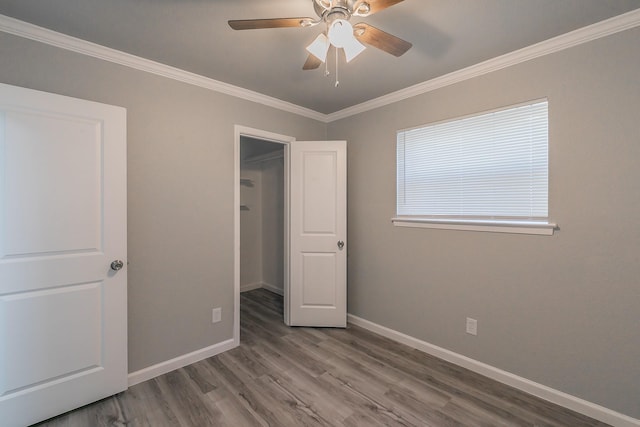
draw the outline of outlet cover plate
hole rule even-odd
[[[466,333],[476,336],[477,334],[477,320],[472,318],[467,317],[466,320]]]
[[[212,311],[212,323],[216,323],[221,321],[221,308],[213,308]]]

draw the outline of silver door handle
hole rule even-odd
[[[119,260],[114,260],[110,265],[110,267],[112,270],[117,271],[123,268],[124,264],[123,261]]]
[[[341,251],[344,247],[344,241],[338,241],[337,244],[338,247]]]

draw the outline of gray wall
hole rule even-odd
[[[333,123],[328,126],[328,139],[348,139],[349,245],[348,312],[361,317],[491,365],[640,419],[640,73],[640,29],[634,29]],[[554,237],[394,227],[389,220],[395,214],[395,139],[397,130],[544,97],[550,101],[550,219],[561,227]],[[465,316],[479,319],[478,337],[465,334]]]
[[[246,163],[241,160],[240,179],[250,179],[252,184],[241,184],[240,189],[240,204],[246,206],[246,210],[241,208],[240,215],[240,283],[241,291],[254,288],[262,283],[263,256],[262,249],[262,178],[261,165],[257,163]]]
[[[128,171],[129,331],[129,368],[131,372],[232,338],[233,300],[233,149],[234,125],[239,124],[305,139],[325,139],[326,124],[239,99],[5,34],[0,32],[0,82],[126,107],[128,118]],[[210,320],[212,307],[222,307],[222,321],[214,325]]]
[[[271,290],[276,290],[282,293],[284,281],[283,269],[284,249],[284,165],[283,158],[270,160],[262,163],[262,269],[262,281],[268,285]]]

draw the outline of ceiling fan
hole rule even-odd
[[[365,49],[364,43],[380,49],[397,57],[402,55],[411,48],[412,44],[404,40],[363,22],[357,23],[353,25],[349,22],[352,16],[366,17],[403,1],[404,0],[311,0],[318,18],[302,17],[266,19],[228,20],[231,29],[240,30],[294,27],[311,27],[322,23],[326,23],[326,28],[307,48],[309,55],[303,67],[304,70],[316,69],[325,62],[329,48],[333,46],[337,49],[343,48],[348,63]]]

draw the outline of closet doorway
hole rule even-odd
[[[262,288],[283,296],[285,306],[288,302],[289,258],[288,242],[289,204],[289,145],[295,138],[241,126],[235,126],[235,179],[236,183],[235,198],[235,276],[234,341],[239,345],[240,293],[255,289]],[[288,319],[283,318],[283,324]]]
[[[284,242],[285,237],[284,208],[285,197],[284,172],[284,144],[272,142],[241,135],[240,142],[240,293],[260,288],[264,288],[284,297],[284,273],[285,269]]]
[[[283,320],[286,325],[318,327],[346,327],[346,141],[298,141],[294,138],[236,125],[234,144],[235,173],[234,254],[234,344],[240,344],[240,291],[258,287],[283,293]],[[275,208],[275,215],[270,217],[262,212]]]

